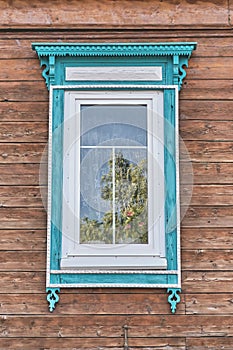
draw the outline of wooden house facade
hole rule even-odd
[[[57,0],[53,1],[21,0],[1,0],[0,5],[0,197],[1,204],[0,211],[1,224],[0,231],[0,349],[67,349],[121,349],[232,350],[233,346],[233,248],[233,86],[233,34],[232,30],[233,0],[192,1],[188,0],[165,1],[161,0],[85,0]],[[62,289],[59,302],[54,312],[49,313],[45,290],[46,260],[46,212],[47,170],[45,166],[48,137],[49,95],[41,74],[42,70],[36,52],[32,50],[32,42],[103,43],[134,43],[197,42],[197,47],[189,61],[189,65],[179,97],[179,129],[181,141],[180,179],[181,197],[181,251],[182,291],[176,313],[172,314],[165,289],[115,288],[76,288]],[[190,161],[189,165],[181,158],[185,148]]]

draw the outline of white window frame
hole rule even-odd
[[[156,89],[152,91],[145,90],[139,91],[133,89],[125,91],[75,91],[68,87],[64,94],[64,123],[63,158],[63,204],[62,214],[63,218],[62,229],[62,248],[61,269],[123,269],[166,269],[167,263],[165,252],[165,240],[164,205],[162,211],[158,212],[156,204],[159,195],[159,202],[164,204],[164,142],[163,137],[164,133],[163,116],[164,112],[163,101],[163,91]],[[115,104],[133,104],[137,105],[146,104],[148,113],[148,155],[153,154],[154,161],[150,160],[148,163],[149,167],[148,177],[149,213],[149,228],[151,222],[158,217],[153,228],[153,232],[149,232],[149,244],[113,245],[109,245],[106,251],[106,245],[78,245],[78,250],[74,243],[77,239],[79,223],[78,215],[79,217],[77,200],[80,192],[79,184],[75,179],[79,173],[79,141],[79,124],[80,106],[83,104],[104,104],[108,105]],[[160,164],[160,168],[156,164]]]

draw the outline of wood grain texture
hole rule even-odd
[[[41,163],[36,164],[26,163],[5,163],[0,165],[0,185],[2,186],[15,185],[20,186],[25,185],[30,186],[34,185],[35,187],[40,185],[40,189],[42,189],[41,187],[47,185],[47,164]]]
[[[192,122],[186,120],[180,122],[180,136],[185,140],[192,140],[223,141],[233,141],[233,121],[198,121],[192,120]]]
[[[1,122],[0,125],[0,143],[3,142],[19,142],[23,143],[30,142],[36,143],[37,142],[42,142],[47,143],[48,139],[48,126],[46,122],[19,122],[13,121],[15,122],[5,122],[7,123]]]
[[[62,304],[57,310],[57,315],[124,315],[128,314],[141,315],[147,315],[170,314],[170,306],[167,301],[167,297],[165,293],[160,294],[154,293],[144,295],[142,294],[135,294],[134,298],[132,298],[132,294],[126,293],[117,294],[115,293],[87,294],[74,294],[67,293],[62,295]],[[44,297],[44,293],[40,293],[35,299],[35,295],[25,294],[12,294],[8,295],[4,294],[1,295],[1,301],[0,310],[1,314],[10,315],[46,315],[47,313],[48,303]],[[181,296],[181,303],[177,314],[184,314],[185,307],[184,300],[184,296]]]
[[[214,271],[194,271],[191,269],[188,271],[182,271],[182,289],[185,294],[190,292],[195,293],[207,294],[215,292],[220,294],[223,293],[233,293],[233,283],[232,285],[233,271],[219,271],[214,269]]]
[[[56,29],[53,33],[51,30],[43,30],[43,41],[54,42],[60,42],[62,36],[62,40],[69,42],[112,42],[117,38],[124,42],[134,41],[135,42],[160,42],[170,40],[174,42],[178,41],[189,41],[191,37],[198,41],[197,49],[192,54],[192,60],[195,59],[196,64],[199,64],[198,57],[202,57],[206,61],[209,57],[213,62],[213,58],[219,58],[215,61],[218,66],[220,61],[225,57],[229,60],[233,57],[232,39],[229,31],[199,31],[198,32],[187,30],[175,30],[169,29],[157,31],[146,29],[135,28],[132,30],[113,29],[115,30],[93,29],[89,28],[89,30],[70,31],[67,29],[60,32]],[[30,66],[35,73],[39,68],[39,64],[33,60],[37,59],[36,53],[32,50],[31,45],[32,40],[42,40],[41,33],[36,31],[32,32],[29,31],[17,32],[17,38],[9,32],[3,31],[0,40],[1,53],[0,60],[6,60],[19,59],[25,59],[26,63],[19,61],[23,65],[16,67],[20,70]],[[190,60],[189,65],[193,66]],[[33,62],[33,66],[28,62]],[[206,67],[202,66],[203,70]],[[26,73],[30,75],[29,71]]]
[[[46,249],[46,230],[2,230],[4,229],[0,230],[0,250],[25,251],[45,251]]]
[[[180,101],[180,108],[179,115],[181,122],[184,120],[189,120],[190,126],[192,128],[192,124],[190,120],[192,120],[196,122],[200,121],[202,122],[211,120],[211,122],[216,120],[217,122],[230,121],[232,120],[232,116],[231,111],[233,107],[233,101],[230,99],[223,100],[219,100],[215,101],[203,100],[196,101],[190,100],[184,100]]]
[[[5,229],[45,229],[46,227],[46,213],[45,209],[39,208],[1,208],[0,213],[1,227]]]
[[[94,338],[88,338],[80,336],[67,338],[60,337],[54,338],[55,337],[49,338],[35,338],[31,337],[25,338],[20,339],[20,343],[17,339],[12,338],[10,339],[1,339],[1,344],[4,349],[12,349],[16,350],[20,349],[27,350],[38,349],[38,341],[39,343],[40,349],[51,349],[56,350],[60,349],[71,350],[77,349],[80,350],[82,349],[95,350],[99,349],[104,350],[112,349],[110,350],[122,350],[124,342],[123,334],[119,337],[114,336],[106,338],[98,336]],[[129,342],[131,349],[139,349],[137,348],[148,350],[162,350],[166,349],[173,350],[185,350],[185,338],[159,337],[150,338],[138,337],[130,337]]]
[[[233,339],[232,337],[214,337],[198,338],[192,337],[194,338],[187,338],[187,346],[186,350],[206,350],[219,349],[230,350],[232,349]]]
[[[189,206],[189,207],[183,220],[182,219],[181,227],[204,228],[233,228],[233,215],[232,206],[219,207],[215,206],[210,207],[200,206]]]
[[[178,337],[195,337],[215,336],[224,337],[233,336],[233,325],[228,316],[221,316],[197,315],[179,315],[175,318],[174,315],[118,315],[117,317],[114,315],[75,315],[60,316],[55,313],[52,317],[43,315],[39,316],[5,316],[1,318],[2,329],[0,332],[0,336],[6,335],[10,338],[26,334],[30,337],[46,338],[47,337],[60,337],[65,338],[74,336],[74,334],[81,335],[85,344],[85,338],[92,339],[93,343],[97,337],[112,337],[121,338],[122,334],[122,326],[127,323],[129,330],[130,337],[143,338],[147,338],[164,337],[164,333],[168,337],[174,337],[174,333]]]
[[[30,164],[34,163],[38,164],[45,163],[47,158],[46,159],[47,151],[47,145],[45,144],[39,143],[3,143],[5,144],[0,144],[0,164],[4,164],[8,163],[12,164],[21,163],[30,163]]]
[[[219,315],[230,315],[230,318],[233,313],[233,294],[227,293],[220,295],[216,293],[211,293],[210,295],[204,294],[198,294],[186,295],[186,314],[205,315],[213,315],[217,313]]]
[[[214,185],[208,184],[210,185],[196,185],[192,186],[192,197],[190,203],[191,205],[200,206],[212,206],[214,205],[218,206],[222,206],[233,205],[232,193],[233,189],[233,185]],[[181,186],[181,206],[185,201],[186,196],[187,198],[187,193],[189,193],[190,189],[189,187],[184,185],[185,186]]]
[[[209,271],[213,270],[218,271],[216,270],[223,271],[233,271],[232,261],[231,263],[232,249],[226,250],[209,250],[199,249],[197,250],[183,250],[181,255],[182,257],[182,270],[203,271]]]
[[[181,187],[191,183],[203,185],[207,184],[214,185],[227,184],[231,185],[232,183],[233,163],[229,162],[230,163],[214,162],[210,162],[207,160],[203,163],[197,163],[192,162],[190,167],[190,162],[181,162],[180,167]]]
[[[137,26],[150,27],[187,26],[200,27],[212,26],[213,27],[225,27],[229,26],[228,17],[228,5],[226,0],[222,0],[191,2],[186,0],[173,2],[173,1],[164,2],[152,0],[145,1],[141,0],[137,1],[124,0],[120,0],[116,2],[112,0],[108,1],[104,0],[100,2],[97,0],[77,1],[65,1],[57,0],[48,6],[46,2],[39,3],[35,0],[30,1],[26,0],[16,0],[13,7],[6,1],[0,2],[0,18],[1,28],[23,27],[26,28],[34,27],[41,28],[50,27],[57,28],[71,26],[74,28],[87,27],[120,27],[133,27]]]
[[[232,249],[233,243],[233,229],[223,228],[202,228],[182,228],[181,236],[182,248],[185,249]]]
[[[46,124],[48,120],[48,102],[37,102],[39,101],[34,102],[30,101],[31,102],[25,102],[24,100],[24,103],[14,102],[0,102],[0,106],[1,120],[2,123],[10,121],[11,122],[32,122],[37,121],[41,122],[42,121]]]

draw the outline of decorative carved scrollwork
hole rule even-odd
[[[47,300],[49,304],[49,311],[52,312],[53,312],[53,309],[54,311],[56,305],[55,304],[59,301],[59,297],[57,293],[60,293],[60,288],[48,288],[46,289],[47,295]]]
[[[168,293],[172,293],[168,296],[168,302],[169,302],[171,306],[171,310],[173,314],[174,313],[176,312],[176,307],[178,302],[179,304],[180,300],[180,296],[177,294],[181,292],[181,289],[175,288],[168,288],[167,291]]]

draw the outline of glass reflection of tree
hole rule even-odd
[[[112,156],[108,162],[109,168],[109,172],[101,177],[101,198],[111,203],[111,209],[104,214],[101,221],[90,219],[86,217],[82,219],[80,230],[81,243],[98,243],[113,244],[113,229],[115,234],[115,243],[119,244],[123,243],[142,244],[148,243],[148,232],[147,189],[147,177],[146,160],[141,160],[137,165],[126,159],[120,151]],[[113,179],[115,180],[113,187]]]

